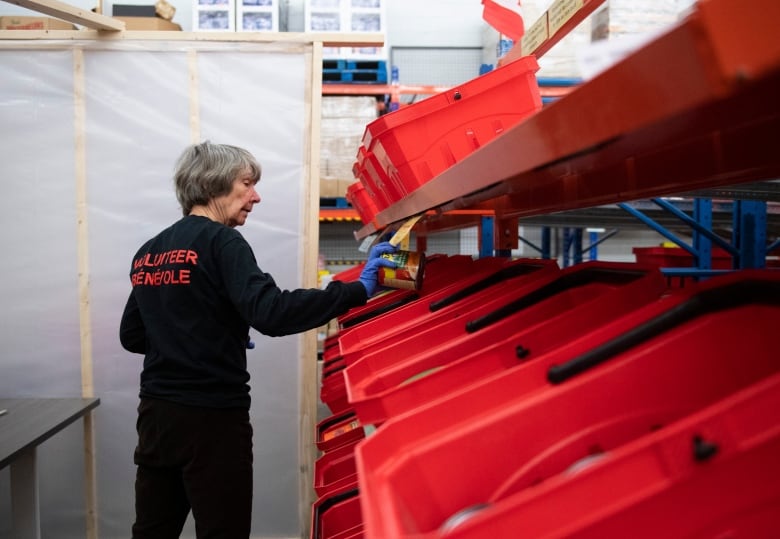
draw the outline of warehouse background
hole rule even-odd
[[[32,357],[17,353],[18,361],[4,368],[2,390],[6,395],[35,393],[42,377],[53,391],[79,386],[73,370],[56,360],[64,351],[78,348],[77,327],[60,323],[74,314],[68,311],[75,267],[51,273],[51,260],[72,260],[72,229],[59,227],[58,222],[75,222],[71,203],[73,195],[68,177],[42,195],[35,185],[15,184],[26,204],[20,205],[14,197],[5,197],[4,213],[18,223],[30,218],[19,210],[32,206],[55,217],[39,219],[36,228],[27,227],[24,235],[4,239],[3,250],[20,254],[30,242],[42,246],[33,258],[13,257],[14,275],[25,275],[25,281],[6,281],[2,292],[7,303],[30,315],[53,300],[63,308],[22,328],[16,311],[6,312],[4,349],[8,354],[26,351],[34,341],[44,369],[29,369]],[[501,37],[482,21],[480,0],[428,1],[389,0],[387,7],[387,63],[397,67],[401,84],[454,85],[477,76],[482,65],[497,58]],[[257,368],[255,390],[259,402],[271,402],[256,415],[256,432],[272,432],[276,441],[257,456],[259,465],[254,533],[257,537],[296,537],[299,532],[296,449],[298,421],[295,368],[280,357],[296,351],[274,341],[268,350],[280,358]],[[98,374],[111,390],[122,394],[120,401],[104,400],[102,414],[110,410],[121,418],[122,425],[103,424],[103,459],[119,458],[121,462],[104,460],[100,468],[118,472],[101,477],[101,537],[125,537],[132,510],[132,467],[130,463],[136,366],[119,362],[114,345],[100,342],[112,363]],[[44,528],[57,530],[57,538],[83,537],[80,518],[81,498],[71,494],[82,490],[81,434],[76,430],[63,432],[43,450],[42,461],[55,469],[66,458],[70,473],[42,486]],[[167,175],[171,159],[186,141],[185,126],[166,125],[160,155],[142,169],[133,168],[123,191],[107,191],[108,184],[95,186],[95,223],[111,219],[106,209],[136,196],[137,180],[154,172]],[[608,6],[626,19],[612,18],[614,34],[640,34],[672,23],[691,2],[612,0]],[[271,273],[281,275],[297,271],[296,242],[277,244],[270,253],[263,238],[287,234],[284,215],[279,212],[249,225],[259,256],[272,261]],[[592,27],[589,20],[541,61],[540,76],[583,77],[575,53],[590,42]],[[322,257],[334,261],[330,269],[337,272],[346,261],[362,258],[352,235],[359,223],[323,223],[319,231]],[[70,143],[70,111],[58,109],[56,98],[49,109],[36,111],[35,119],[46,126],[44,139],[27,140],[25,153],[47,148],[49,156],[62,150],[63,139]],[[656,245],[662,238],[639,226],[622,228],[616,238],[599,246],[599,259],[632,260],[631,246]],[[264,211],[273,212],[274,201],[287,200],[283,207],[298,207],[292,198],[298,191],[282,187],[289,172],[281,165],[275,178],[273,161],[264,160]],[[430,252],[477,254],[476,230],[466,230],[432,236],[428,244]],[[157,217],[139,237],[170,220],[175,213],[172,191],[149,186],[140,190]],[[107,273],[124,270],[123,262],[136,246],[136,237],[118,242],[107,228],[95,240],[96,246],[109,247],[116,257],[100,267]],[[101,310],[100,324],[109,338],[123,298],[101,285],[99,271],[96,304]],[[304,31],[304,1],[280,2],[280,30]],[[120,78],[112,88],[102,88],[116,96],[176,108],[176,101],[161,101],[158,93],[134,87],[128,96]],[[8,538],[8,470],[0,471],[0,538]],[[215,129],[211,138],[239,135],[249,140],[255,135],[241,119]],[[174,20],[185,30],[192,29],[192,3],[170,2],[178,9]],[[58,57],[43,66],[44,80],[68,79],[70,65],[63,73]],[[550,1],[523,1],[527,22],[533,20]],[[538,245],[540,230],[536,223],[522,224],[521,235]],[[254,139],[251,145],[260,156],[273,145],[273,137]],[[296,153],[296,132],[281,138],[293,146],[278,150]],[[40,173],[62,179],[64,169],[43,167]],[[537,256],[535,251],[523,243],[514,255]],[[120,136],[143,139],[143,125]],[[3,14],[26,13],[24,9],[4,3]],[[73,1],[72,5],[92,10],[93,1]],[[292,124],[296,122],[274,115],[272,123]],[[160,86],[170,85],[170,77],[157,74]],[[107,178],[116,174],[116,163],[103,172]],[[247,88],[244,103],[251,108],[251,91]],[[123,218],[130,219],[133,207],[125,207]],[[103,3],[104,12],[110,14],[113,3]],[[114,156],[119,164],[129,156]],[[265,128],[268,118],[256,119]],[[121,2],[143,4],[143,0]],[[191,525],[186,534],[194,536]]]
[[[494,67],[498,59],[512,45],[499,32],[483,21],[481,1],[426,2],[422,5],[403,0],[387,3],[387,47],[383,52],[389,65],[397,71],[400,85],[453,86],[472,79],[484,69]],[[536,75],[542,79],[562,79],[576,82],[592,76],[675,22],[690,9],[693,0],[663,0],[657,1],[611,0],[581,24],[539,60],[540,70]],[[321,191],[324,196],[342,196],[352,181],[351,168],[366,123],[373,111],[371,98],[327,95],[323,99],[321,167]],[[546,219],[544,225],[551,227],[552,256],[564,263],[567,228],[576,226],[584,229],[583,259],[594,256],[602,260],[634,261],[633,247],[658,246],[664,241],[663,237],[627,215],[612,216],[609,220],[574,221],[570,215],[562,215],[554,219]],[[364,257],[351,237],[363,223],[323,222],[320,228],[321,259],[327,272],[336,273]],[[450,254],[479,254],[478,231],[475,227],[430,235],[426,246],[430,252]],[[521,220],[519,234],[521,241],[511,255],[529,257],[541,256],[538,248],[542,243],[542,227],[538,220]],[[502,2],[522,12],[527,27],[550,6],[553,0],[529,0],[521,2]],[[290,1],[290,25],[295,28],[301,13]],[[427,95],[400,95],[401,104],[408,104],[424,99]],[[677,232],[685,236],[690,232],[679,228]],[[599,241],[592,251],[588,246]]]
[[[450,86],[467,81],[477,76],[484,65],[492,66],[510,45],[482,19],[482,3],[478,0],[434,0],[423,2],[408,0],[384,0],[386,47],[377,55],[397,69],[400,84]],[[591,74],[606,63],[615,61],[624,47],[634,47],[677,20],[689,10],[695,0],[610,0],[540,59],[539,77],[578,79]],[[594,254],[603,260],[635,260],[631,248],[659,245],[665,239],[627,216],[618,225],[607,228],[599,220],[584,225],[596,231],[593,240],[598,241],[598,234],[614,232],[610,239],[599,244]],[[324,222],[320,229],[320,257],[327,273],[337,273],[363,257],[352,235],[361,223]],[[474,228],[432,235],[428,242],[428,250],[436,252],[478,254],[477,232]],[[278,0],[278,30],[300,32],[306,30],[307,0]],[[516,256],[538,256],[542,230],[532,221],[521,222],[520,237],[526,240],[512,254]],[[552,0],[501,0],[503,4],[521,12],[528,26],[551,5]],[[193,30],[193,13],[198,3],[177,0],[169,3],[177,9],[173,19],[184,31]],[[323,178],[321,190],[324,196],[343,196],[351,179],[347,169],[336,177]],[[567,220],[564,216],[552,230],[553,256],[562,260]],[[103,13],[111,14],[115,4],[146,4],[145,0],[123,0],[119,2],[106,1],[102,5]],[[354,148],[344,142],[345,131],[341,131],[341,160],[354,158]],[[591,47],[596,32],[614,43],[610,49]],[[5,4],[3,13],[35,14],[17,6]],[[95,4],[92,0],[75,0],[70,4],[91,10]],[[366,124],[365,110],[355,116],[350,128]],[[403,96],[402,102],[424,99],[425,95]],[[323,133],[323,156],[329,152],[327,133]],[[608,11],[607,29],[598,29]],[[322,174],[327,175],[328,163],[321,161]],[[357,140],[362,133],[352,129],[350,136]],[[336,188],[331,185],[334,178],[340,182]],[[586,256],[592,256],[586,240]],[[329,103],[324,103],[323,113],[327,113]],[[328,121],[324,118],[323,128],[328,129]]]

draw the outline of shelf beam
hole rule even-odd
[[[323,87],[322,91],[323,95],[389,95],[394,92],[399,94],[408,95],[431,95],[450,90],[452,88],[447,86],[412,85],[400,85],[396,87],[391,85],[362,84],[358,83],[323,83]],[[575,86],[569,85],[546,86],[540,84],[539,90],[542,98],[559,98],[564,96],[574,90]]]
[[[780,20],[780,4],[774,0],[760,0],[747,11],[739,0],[710,0],[665,34],[482,147],[377,215],[374,224],[357,233],[360,237],[398,221],[434,209],[441,211],[471,207],[494,210],[500,215],[521,217],[588,207],[780,177],[780,155],[774,143],[780,124],[776,95],[780,95],[780,41],[775,39],[774,21]]]
[[[351,207],[345,208],[321,208],[319,210],[319,222],[346,222],[353,221],[360,222],[360,217],[357,211]]]
[[[393,93],[417,95],[420,94],[426,95],[435,94],[451,89],[449,86],[417,85],[400,85],[396,86],[383,84],[381,85],[374,84],[348,83],[324,83],[322,92],[326,95],[384,95]]]
[[[76,24],[79,24],[96,30],[121,31],[125,29],[125,24],[122,20],[117,19],[82,9],[57,0],[6,0],[7,2],[60,19]]]
[[[292,32],[238,32],[222,31],[208,32],[162,31],[135,31],[107,32],[81,29],[83,30],[0,30],[0,40],[11,42],[15,41],[20,43],[20,47],[30,47],[33,41],[56,39],[85,41],[92,40],[135,40],[176,42],[187,41],[207,42],[267,43],[284,48],[291,49],[301,45],[305,46],[319,42],[324,46],[383,46],[385,35],[377,33]],[[120,23],[124,26],[124,22],[103,15],[99,16]]]

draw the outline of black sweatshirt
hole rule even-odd
[[[315,328],[367,301],[366,288],[359,282],[331,282],[325,290],[315,289],[281,290],[270,275],[261,271],[249,245],[238,231],[204,217],[188,215],[143,245],[133,259],[130,275],[132,287],[120,324],[120,342],[130,352],[145,354],[140,391],[141,397],[159,398],[187,405],[210,407],[248,407],[250,403],[246,354],[249,326],[268,336],[288,335]]]

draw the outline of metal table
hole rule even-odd
[[[42,398],[0,399],[0,469],[10,466],[13,531],[14,539],[40,538],[39,502],[36,457],[37,446],[82,417],[99,404],[99,398]]]

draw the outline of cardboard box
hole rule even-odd
[[[68,22],[54,18],[46,17],[24,16],[0,16],[0,29],[9,30],[76,30],[76,26]]]
[[[345,198],[348,186],[356,180],[352,179],[344,179],[325,176],[320,178],[320,198]]]
[[[357,153],[366,125],[377,118],[376,99],[372,96],[324,96],[322,100],[320,129],[321,135],[320,158],[320,196],[324,198],[345,198],[347,189],[355,180],[353,170]]]
[[[126,26],[126,30],[140,30],[144,31],[149,30],[162,30],[181,31],[182,29],[180,25],[158,17],[129,17],[119,16],[114,18],[125,22]]]

